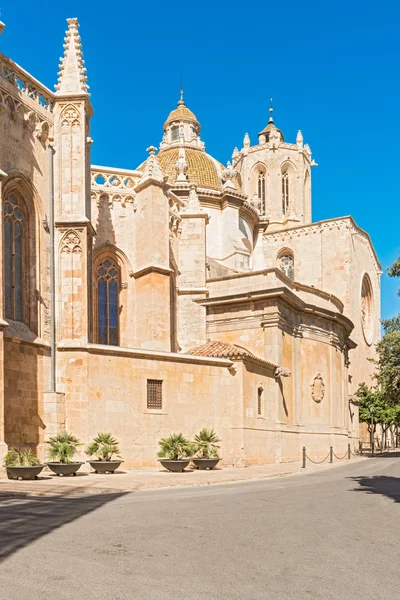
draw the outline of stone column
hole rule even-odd
[[[92,339],[92,239],[95,232],[91,223],[90,196],[90,152],[89,121],[92,111],[87,94],[57,98],[54,111],[55,118],[54,135],[55,210],[56,220],[55,251],[56,261],[57,335],[58,341],[74,340],[85,343]]]
[[[3,463],[3,459],[7,451],[7,445],[5,442],[4,421],[5,423],[4,402],[4,336],[3,332],[5,327],[7,326],[7,322],[3,319],[4,313],[3,294],[2,292],[0,299],[0,470]],[[3,265],[3,208],[2,187],[1,183],[7,176],[7,174],[0,170],[0,264]],[[0,269],[0,290],[3,290],[3,269]]]
[[[151,146],[151,153],[146,165],[143,177],[135,189],[137,194],[135,199],[137,208],[134,234],[135,238],[135,289],[136,337],[138,346],[142,348],[165,351],[171,351],[170,287],[170,277],[172,273],[169,264],[169,203],[164,182],[155,154],[155,149]]]
[[[4,339],[3,332],[7,324],[3,317],[4,313],[3,298],[3,293],[1,293],[0,300],[0,470],[1,472],[4,457],[7,452],[7,446],[5,442],[4,421],[5,423],[4,404]],[[3,211],[2,188],[1,182],[8,176],[0,169],[0,265],[3,265]],[[0,269],[0,290],[3,290],[3,269]]]
[[[195,185],[193,185],[190,192],[188,202],[181,214],[181,234],[179,242],[179,269],[178,292],[179,298],[178,321],[178,342],[183,352],[206,342],[206,308],[195,301],[205,299],[208,292],[206,285],[206,226],[209,220],[208,216],[202,209],[196,191]]]

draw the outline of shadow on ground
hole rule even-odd
[[[355,489],[354,491],[383,495],[394,500],[394,502],[400,502],[400,478],[388,476],[377,476],[365,477],[359,476],[361,477],[352,477],[351,479],[359,484],[360,487]]]
[[[0,496],[0,562],[4,561],[10,555],[56,529],[77,519],[99,508],[105,504],[119,498],[126,493],[109,493],[86,495],[82,497],[70,496],[57,496],[36,498],[25,494],[20,494],[9,496]]]

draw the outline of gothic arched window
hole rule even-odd
[[[288,252],[284,252],[284,253],[280,255],[278,260],[279,264],[279,268],[286,276],[292,280],[294,280],[294,259],[292,254]]]
[[[120,281],[120,269],[115,259],[108,257],[97,263],[95,274],[96,274],[97,318],[97,343],[109,345],[119,345],[119,303]]]
[[[258,190],[257,188],[258,195],[261,205],[261,214],[264,215],[266,211],[266,204],[265,183],[265,171],[261,169],[258,173]]]
[[[5,317],[17,321],[23,321],[24,304],[23,300],[24,288],[24,279],[26,263],[23,258],[25,229],[26,224],[24,214],[24,210],[13,194],[9,194],[4,203],[4,275],[5,285],[4,289],[5,297]]]
[[[289,171],[287,168],[282,171],[282,214],[284,215],[288,212],[289,206]]]

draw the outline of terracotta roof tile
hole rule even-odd
[[[234,360],[246,359],[247,358],[255,360],[273,368],[277,368],[278,365],[255,355],[248,350],[240,346],[219,341],[220,340],[212,340],[204,344],[190,350],[187,353],[198,356],[206,356],[218,358],[228,358]]]

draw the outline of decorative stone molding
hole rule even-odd
[[[183,212],[193,214],[198,214],[203,212],[196,189],[196,184],[191,184],[188,200]]]
[[[226,167],[222,172],[222,176],[225,181],[224,186],[223,184],[224,189],[229,188],[236,190],[236,188],[232,180],[232,179],[236,177],[238,173],[232,166],[231,162],[229,160]]]
[[[132,206],[135,213],[137,208],[135,200],[135,195],[136,195],[134,191],[131,192],[132,195],[126,195],[117,193],[115,194],[103,193],[92,191],[91,196],[92,201],[96,202],[98,209],[103,203],[107,203],[112,209],[116,203],[120,204],[124,209],[128,206]]]
[[[186,158],[185,151],[183,147],[180,147],[179,150],[178,160],[176,161],[175,166],[177,172],[177,176],[176,181],[179,182],[186,182],[187,180],[186,171],[187,173],[188,165]]]
[[[149,158],[145,161],[142,176],[139,183],[143,183],[147,181],[153,181],[157,183],[165,183],[165,177],[163,173],[156,154],[157,148],[154,146],[149,146],[146,150],[149,154]]]
[[[81,238],[77,232],[73,230],[70,230],[65,233],[60,242],[60,253],[74,254],[82,252],[82,242]]]
[[[61,126],[80,126],[80,115],[77,109],[74,105],[70,104],[63,109],[61,116]]]
[[[23,69],[14,63],[14,62],[3,55],[0,58],[0,84],[2,80],[15,88],[16,95],[28,98],[34,101],[40,109],[53,112],[54,106],[54,94]],[[19,101],[17,97],[13,100]]]
[[[321,374],[319,372],[314,378],[312,383],[311,386],[311,392],[313,400],[317,403],[319,403],[323,400],[325,392],[325,385]]]

